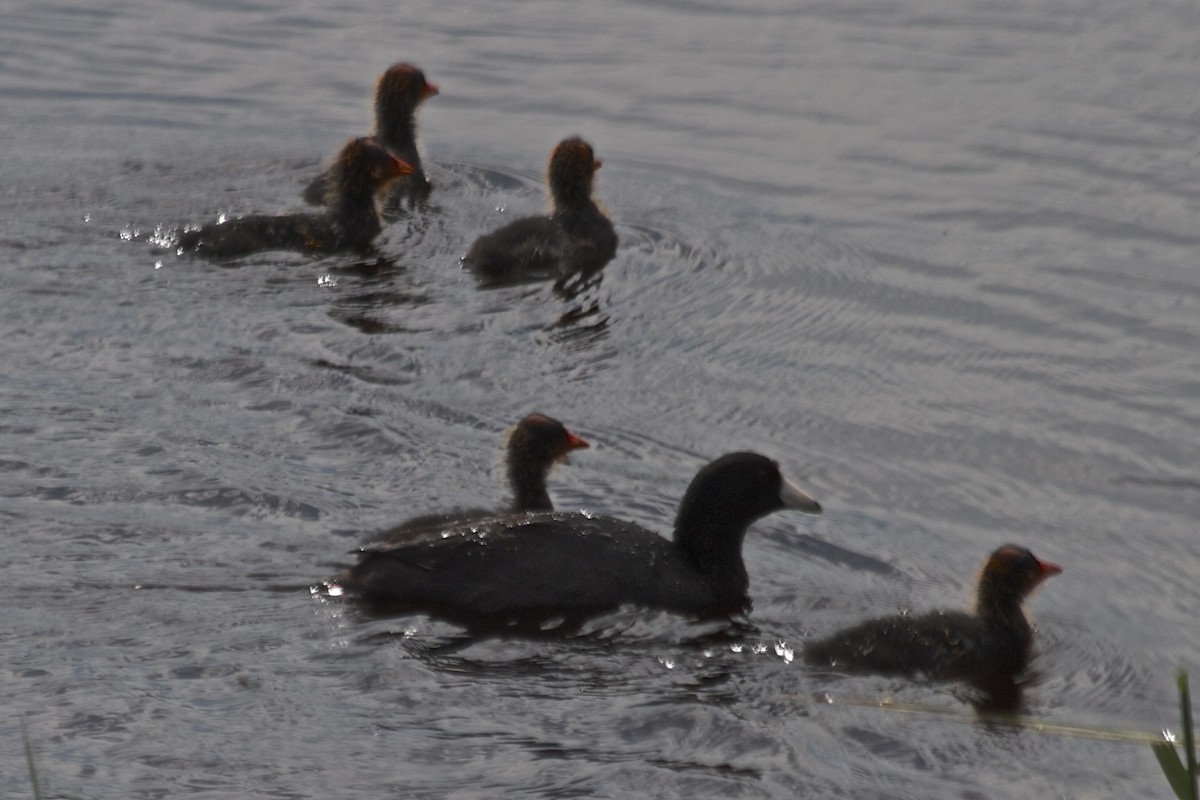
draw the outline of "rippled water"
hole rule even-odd
[[[1200,655],[1194,611],[1200,481],[1200,297],[1194,4],[1164,2],[772,3],[498,3],[452,10],[443,4],[114,2],[100,6],[17,1],[0,27],[1,162],[0,466],[5,548],[0,794],[31,795],[16,715],[24,717],[45,791],[70,797],[1169,797],[1147,746],[981,724],[963,687],[815,672],[791,657],[807,637],[874,614],[964,603],[975,566],[995,545],[1016,540],[1066,568],[1032,600],[1040,652],[1024,706],[1039,723],[1150,733],[1177,723],[1172,673]],[[746,538],[755,630],[715,631],[661,615],[617,614],[572,641],[464,641],[455,628],[419,617],[378,621],[310,592],[370,532],[422,511],[502,499],[500,432],[534,407],[559,417],[594,444],[553,476],[557,504],[626,516],[665,532],[689,476],[712,455],[744,447],[770,453],[827,507],[823,518],[776,514]],[[373,77],[397,59],[417,62],[443,90],[421,113],[435,208],[389,227],[372,259],[267,254],[220,267],[157,250],[146,238],[184,223],[299,207],[299,189],[346,137],[365,132]],[[480,292],[456,262],[476,234],[543,205],[538,176],[552,144],[578,132],[604,159],[597,192],[616,220],[622,244],[599,289],[568,300],[539,285]],[[920,707],[916,714],[877,708],[883,697]]]

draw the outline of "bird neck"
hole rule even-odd
[[[736,519],[715,504],[704,502],[703,498],[694,498],[687,508],[681,508],[674,530],[674,541],[686,559],[722,593],[732,597],[744,597],[748,588],[748,579],[741,553],[744,536],[750,521]]]
[[[522,465],[519,459],[511,460],[508,467],[509,482],[513,493],[514,511],[552,511],[553,507],[546,485],[546,471]]]
[[[382,231],[382,223],[376,198],[373,192],[360,183],[349,191],[339,191],[328,207],[328,213],[334,222],[341,227],[346,234],[352,238],[370,240]]]
[[[398,156],[413,167],[414,175],[423,175],[419,153],[416,143],[416,121],[412,114],[398,114],[390,113],[385,110],[379,110],[377,116],[379,121],[376,136],[377,141],[394,154]]]
[[[990,625],[1009,629],[1029,636],[1031,629],[1022,607],[1023,597],[1012,592],[1011,588],[996,585],[985,576],[978,587],[976,601],[976,615]]]
[[[592,199],[590,186],[573,186],[552,186],[553,207],[555,216],[567,216],[585,214],[598,214],[599,210]]]
[[[1021,606],[1021,597],[1013,595],[1011,587],[989,586],[986,581],[980,584],[976,606],[976,615],[983,625],[992,644],[990,669],[997,675],[1012,676],[1026,668],[1032,651],[1033,630]]]

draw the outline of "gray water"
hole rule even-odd
[[[17,715],[24,719],[45,793],[64,797],[833,797],[882,798],[1171,797],[1148,746],[1058,733],[1053,726],[1088,726],[1144,736],[1178,724],[1173,671],[1196,666],[1200,415],[1198,7],[1147,0],[779,3],[634,2],[554,3],[186,2],[9,0],[0,27],[0,342],[1,581],[7,588],[0,649],[0,796],[32,796]],[[418,616],[377,620],[313,591],[370,532],[424,511],[502,501],[501,432],[534,408],[553,414],[594,444],[552,477],[557,506],[621,515],[666,533],[684,485],[705,460],[736,448],[767,452],[826,506],[823,518],[778,513],[755,525],[746,540],[755,627],[723,635],[669,616],[621,612],[576,640],[464,640],[459,629]],[[435,207],[388,227],[371,259],[270,253],[218,267],[154,247],[153,235],[227,214],[296,210],[302,186],[347,137],[367,132],[374,77],[398,59],[418,63],[442,89],[420,115]],[[964,686],[813,671],[791,657],[807,638],[878,613],[964,605],[978,561],[1009,540],[1065,567],[1031,600],[1039,651],[1022,707],[1045,731],[987,725]],[[598,290],[568,300],[539,285],[480,292],[457,261],[475,235],[543,206],[539,175],[551,145],[572,133],[588,137],[605,163],[596,185],[622,240]],[[879,708],[889,698],[916,713]]]

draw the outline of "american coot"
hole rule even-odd
[[[397,63],[384,72],[377,81],[374,100],[375,128],[374,138],[381,144],[412,167],[412,173],[393,182],[385,193],[385,204],[387,208],[424,199],[429,195],[431,188],[423,169],[416,141],[416,112],[421,103],[440,92],[438,87],[428,81],[421,70],[409,63]],[[302,194],[307,202],[317,205],[326,203],[329,188],[335,167],[331,167],[310,182]]]
[[[589,443],[566,428],[560,421],[540,413],[532,413],[523,418],[510,432],[506,452],[507,475],[513,496],[509,512],[537,512],[553,510],[553,505],[546,487],[546,478],[555,464],[566,459],[573,450],[589,448]],[[503,511],[484,509],[464,509],[419,516],[378,534],[371,541],[399,544],[439,535],[448,527],[495,516]]]
[[[677,514],[673,541],[633,523],[585,513],[546,513],[502,516],[444,530],[441,537],[415,544],[364,549],[358,563],[334,583],[375,609],[391,611],[424,611],[476,629],[535,629],[553,619],[569,629],[587,618],[628,604],[698,617],[722,616],[749,610],[748,576],[740,553],[745,531],[754,520],[784,507],[820,514],[821,505],[783,477],[775,461],[754,453],[732,453],[703,466],[688,487]]]
[[[978,580],[975,614],[958,611],[937,611],[917,616],[891,616],[867,621],[823,639],[812,641],[805,646],[805,660],[812,664],[854,671],[912,675],[923,674],[936,679],[988,680],[1012,677],[1024,670],[1029,660],[1033,636],[1031,627],[1022,610],[1022,601],[1044,580],[1063,571],[1058,565],[1037,559],[1027,548],[1009,544],[996,549],[983,564]]]
[[[595,273],[612,259],[616,252],[617,238],[613,225],[592,199],[594,173],[602,163],[594,157],[592,146],[575,136],[559,143],[550,156],[547,179],[552,200],[552,212],[547,216],[534,216],[522,218],[477,239],[463,259],[464,265],[471,269],[482,284],[504,284],[543,279],[555,279],[559,286],[572,279],[585,278]]]
[[[252,215],[182,231],[177,246],[182,250],[194,250],[199,254],[220,258],[234,257],[267,250],[289,250],[318,253],[366,249],[382,229],[376,197],[379,190],[397,177],[411,173],[411,167],[368,137],[350,140],[342,149],[337,159],[330,204],[322,214]]]

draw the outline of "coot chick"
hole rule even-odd
[[[589,448],[589,443],[566,428],[560,421],[540,413],[532,413],[523,418],[512,430],[509,436],[506,451],[507,476],[513,495],[510,506],[502,511],[474,508],[418,516],[373,537],[373,541],[397,544],[416,541],[431,536],[438,536],[448,527],[495,516],[500,513],[544,512],[554,510],[545,480],[553,466],[567,457],[573,450]]]
[[[1022,609],[1022,601],[1044,580],[1063,571],[1058,565],[1037,559],[1027,548],[1009,544],[996,549],[983,565],[978,579],[975,614],[959,611],[938,611],[916,616],[898,615],[871,620],[806,645],[805,658],[809,663],[854,671],[909,675],[922,674],[934,679],[996,680],[1012,678],[1025,669],[1031,653],[1033,631]]]
[[[425,199],[432,189],[424,171],[416,141],[416,110],[425,100],[440,93],[438,87],[428,81],[421,70],[409,63],[397,63],[384,72],[377,81],[374,100],[375,130],[373,138],[413,168],[411,173],[393,182],[385,192],[385,206],[389,209]],[[327,202],[329,184],[336,168],[336,164],[312,180],[304,190],[303,197],[310,204],[319,205]]]
[[[573,277],[587,277],[600,269],[612,259],[616,252],[617,238],[613,225],[592,199],[594,174],[602,163],[594,156],[593,148],[581,138],[573,137],[560,142],[550,156],[547,179],[553,207],[549,215],[521,218],[491,233],[479,237],[462,260],[484,285],[506,284],[541,279],[555,279],[560,286]]]
[[[700,618],[735,614],[749,609],[748,576],[740,553],[745,532],[754,520],[784,507],[820,514],[821,505],[783,477],[776,462],[751,452],[724,455],[699,470],[681,501],[671,541],[632,522],[584,513],[550,513],[504,516],[444,530],[441,537],[416,544],[363,549],[358,562],[337,583],[374,609],[393,612],[424,611],[477,630],[535,631],[555,620],[569,630],[586,619],[627,604]]]
[[[229,258],[267,250],[289,250],[318,253],[366,249],[382,229],[376,194],[391,181],[412,172],[412,168],[370,138],[357,138],[348,142],[340,152],[335,165],[329,205],[323,213],[278,215],[250,215],[183,231],[179,236],[178,248],[217,258]]]

